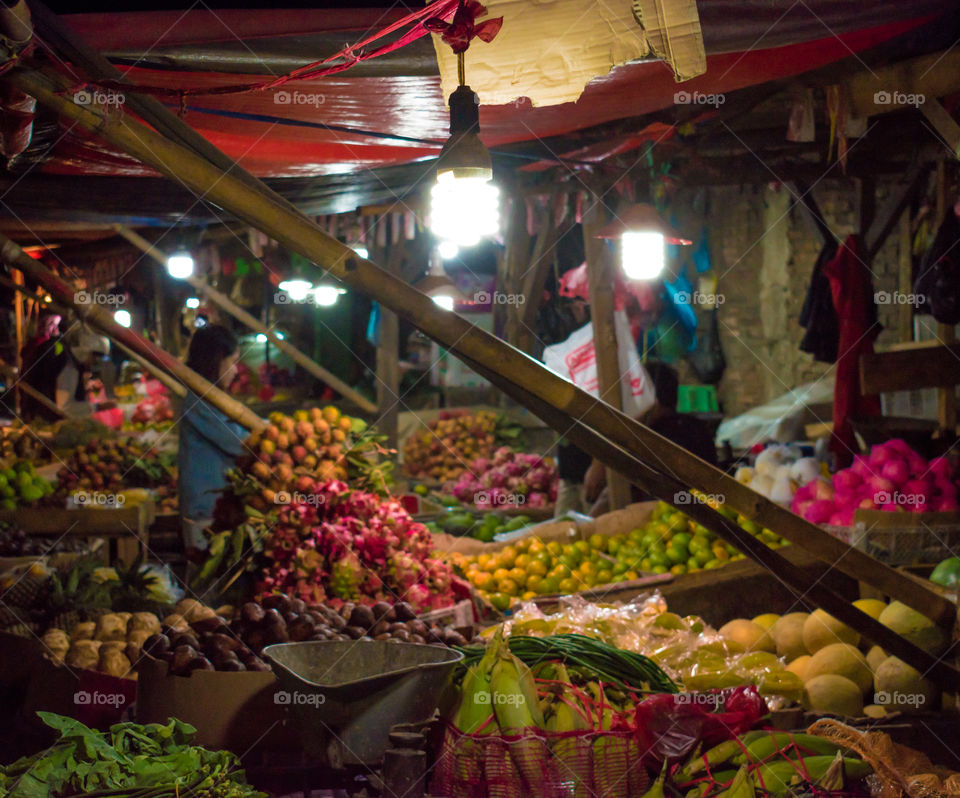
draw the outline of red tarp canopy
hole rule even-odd
[[[835,0],[824,0],[798,17],[795,4],[780,0],[751,12],[742,0],[702,0],[699,4],[708,56],[706,74],[680,85],[660,62],[630,63],[592,81],[577,102],[533,109],[527,101],[481,108],[482,139],[491,147],[566,134],[612,120],[642,115],[672,106],[677,90],[723,93],[814,69],[883,43],[933,18],[934,3],[893,4],[881,1],[865,9]],[[409,162],[435,156],[447,133],[447,111],[437,74],[355,77],[348,71],[322,79],[293,82],[284,88],[317,96],[316,105],[278,104],[275,91],[188,97],[185,120],[214,144],[258,177],[287,177],[321,175]],[[241,43],[255,47],[267,38],[272,42],[319,34],[341,34],[342,45],[384,26],[397,16],[379,11],[339,9],[320,11],[205,11],[67,15],[63,20],[90,45],[114,57],[118,51],[152,54]],[[43,169],[46,173],[142,176],[154,174],[131,159],[77,133],[69,133],[57,145]],[[259,82],[273,76],[120,66],[131,81],[176,89],[198,89]],[[388,135],[383,137],[297,125],[301,122],[325,124]],[[320,51],[302,59],[305,63],[328,54]],[[766,21],[771,13],[781,17],[772,28]],[[388,136],[404,136],[422,141],[402,141]]]

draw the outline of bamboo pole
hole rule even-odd
[[[52,298],[60,304],[71,309],[83,320],[98,328],[114,340],[125,344],[175,377],[199,397],[213,405],[228,416],[250,430],[257,431],[266,427],[265,422],[246,406],[237,401],[182,363],[138,334],[117,324],[109,312],[94,304],[79,304],[75,302],[73,289],[36,260],[30,257],[14,242],[0,234],[0,259],[14,266],[45,288]]]
[[[124,353],[130,357],[172,392],[180,398],[185,398],[188,393],[187,389],[179,381],[169,374],[138,353],[121,341],[117,340],[112,340]]]
[[[848,545],[770,501],[636,421],[582,391],[538,363],[455,314],[438,309],[431,299],[330,237],[302,215],[293,214],[267,193],[257,191],[233,176],[238,167],[226,174],[125,114],[112,114],[110,119],[59,94],[67,84],[57,75],[54,80],[33,70],[18,68],[7,73],[2,80],[34,96],[39,102],[98,135],[262,231],[284,245],[325,268],[341,280],[383,303],[462,359],[479,363],[525,387],[532,395],[622,445],[630,453],[703,493],[724,495],[726,503],[750,519],[777,532],[852,578],[868,583],[911,606],[947,629],[952,628],[956,610],[953,604],[930,589]]]
[[[18,380],[17,385],[17,389],[30,396],[60,418],[66,418],[67,414],[45,395],[31,386],[23,380]]]
[[[22,372],[22,354],[24,346],[23,315],[23,297],[19,290],[15,293],[14,305],[15,329],[15,347],[14,362],[18,379],[18,386],[20,383],[19,376]],[[17,269],[12,270],[13,283],[18,289],[23,286],[23,273]],[[21,405],[19,393],[15,391],[15,410],[19,416],[21,410]]]
[[[310,358],[287,341],[278,337],[274,332],[226,296],[196,276],[192,276],[185,279],[189,284],[215,304],[250,329],[267,337],[270,343],[316,377],[322,380],[340,394],[368,412],[373,413],[377,412],[377,405]],[[135,231],[124,225],[114,223],[113,228],[123,237],[165,267],[167,255],[154,245]]]

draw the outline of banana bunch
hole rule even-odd
[[[673,781],[687,798],[753,798],[758,791],[775,797],[797,792],[805,784],[812,784],[825,791],[841,791],[847,781],[862,779],[873,771],[863,760],[844,756],[840,746],[816,735],[763,731],[751,731],[738,738],[728,740],[701,754],[697,753],[673,774]]]

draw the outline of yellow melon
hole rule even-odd
[[[822,648],[835,643],[846,643],[857,646],[860,637],[858,633],[821,609],[816,609],[806,620],[803,631],[803,640],[808,652],[813,655]]]

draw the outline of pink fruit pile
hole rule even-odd
[[[856,455],[852,466],[836,473],[831,482],[821,478],[815,480],[800,488],[795,495],[791,507],[792,511],[811,522],[843,526],[852,526],[856,509],[878,509],[886,511],[937,512],[958,510],[958,488],[953,466],[945,456],[928,461],[902,440],[894,439],[873,447],[869,455]]]
[[[259,594],[283,593],[300,598],[309,603],[337,607],[348,601],[368,605],[383,601],[406,601],[419,611],[449,607],[455,603],[452,571],[446,563],[431,556],[433,545],[431,535],[424,525],[413,520],[398,501],[362,491],[352,491],[340,480],[306,486],[289,496],[288,503],[276,506],[275,518],[266,523],[266,535],[256,574],[256,587]]]
[[[533,454],[518,453],[506,445],[496,450],[492,459],[478,458],[472,461],[468,470],[462,473],[458,479],[445,484],[443,490],[462,502],[486,509],[506,509],[512,507],[524,507],[541,508],[549,506],[556,500],[557,486],[557,471],[551,460]]]

